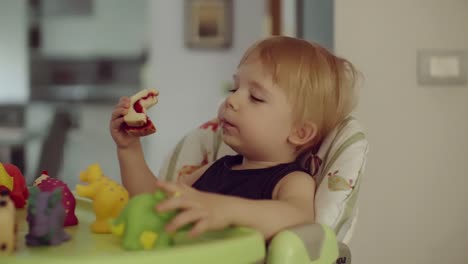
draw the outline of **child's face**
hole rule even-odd
[[[262,64],[255,60],[239,66],[238,70],[234,76],[234,84],[230,94],[219,108],[218,116],[221,121],[223,130],[223,141],[237,152],[251,159],[271,160],[278,159],[279,152],[284,151],[288,145],[287,140],[292,128],[292,109],[283,90],[274,83],[269,72],[264,71]]]

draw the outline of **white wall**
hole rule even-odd
[[[2,0],[0,3],[0,102],[24,102],[28,100],[29,96],[29,77],[27,42],[27,12],[25,0]]]
[[[282,0],[284,1],[281,1],[281,35],[295,37],[297,36],[297,1],[286,0]]]
[[[150,6],[151,29],[152,33],[151,61],[148,73],[150,79],[149,83],[160,90],[159,103],[149,111],[158,129],[158,133],[149,139],[151,145],[147,149],[147,160],[153,171],[157,173],[163,160],[183,135],[203,122],[215,116],[218,105],[222,99],[223,94],[222,90],[223,82],[232,80],[232,75],[245,49],[263,35],[263,29],[265,6],[264,0],[234,0],[234,25],[233,46],[227,50],[211,50],[205,51],[186,49],[184,42],[183,34],[184,26],[184,0],[152,0]]]
[[[141,54],[141,51],[147,43],[147,25],[146,10],[148,5],[147,0],[138,0],[134,1],[120,0],[95,0],[92,13],[91,15],[79,15],[75,16],[69,15],[46,16],[41,21],[41,25],[43,36],[43,42],[42,53],[48,56],[86,57],[89,56],[137,56]]]
[[[336,51],[353,61],[365,75],[365,79],[358,116],[367,129],[371,148],[367,170],[362,188],[360,217],[354,239],[351,245],[354,254],[353,263],[393,263],[468,263],[468,196],[466,192],[468,185],[468,106],[468,85],[453,87],[446,86],[426,87],[418,85],[416,73],[416,51],[423,48],[462,49],[468,52],[468,2],[459,0],[397,0],[393,1],[356,0],[352,1],[336,1],[335,30]]]

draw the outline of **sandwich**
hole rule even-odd
[[[130,107],[128,113],[124,117],[124,128],[129,134],[142,137],[148,135],[152,134],[156,132],[156,128],[153,123],[147,115],[146,110],[153,106],[158,102],[158,98],[159,92],[155,89],[146,89],[137,93],[130,98],[131,100]]]

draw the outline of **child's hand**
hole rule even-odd
[[[167,193],[170,198],[162,202],[156,206],[156,211],[163,212],[173,210],[182,210],[166,226],[166,231],[170,232],[174,232],[178,229],[188,224],[193,224],[192,228],[189,232],[189,237],[194,237],[210,230],[220,230],[229,226],[230,224],[226,215],[228,204],[224,203],[224,196],[199,191],[185,184],[157,181],[157,187]]]
[[[124,129],[122,125],[124,124],[124,118],[123,116],[127,114],[130,106],[130,98],[126,97],[121,97],[119,103],[115,107],[111,117],[110,126],[110,133],[116,144],[120,148],[126,148],[139,141],[138,137],[128,134]]]

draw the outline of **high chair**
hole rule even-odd
[[[265,261],[270,264],[288,264],[335,263],[346,264],[351,263],[351,254],[347,244],[351,239],[358,212],[357,200],[361,181],[365,166],[368,149],[368,143],[364,132],[356,119],[352,117],[348,117],[329,134],[325,138],[318,150],[307,152],[299,158],[300,162],[310,173],[316,182],[315,210],[316,216],[316,224],[293,227],[282,231],[273,237],[268,246]],[[159,178],[167,180],[175,180],[178,175],[191,172],[202,166],[223,156],[236,154],[232,149],[222,142],[222,136],[218,121],[214,119],[185,135],[165,161],[159,173]]]

